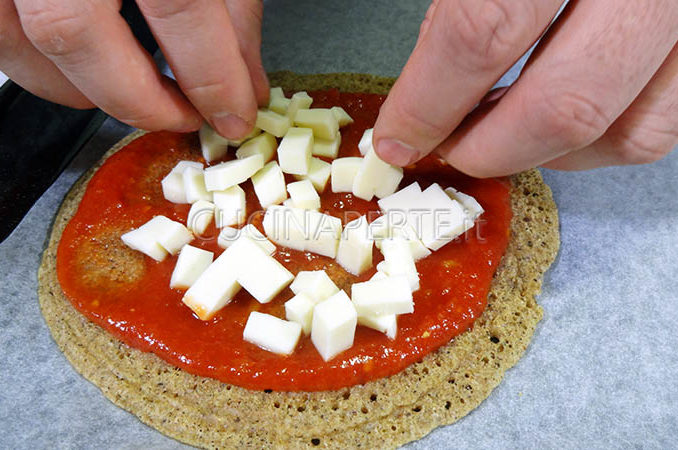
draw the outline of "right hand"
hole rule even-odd
[[[260,57],[262,2],[258,0],[141,0],[137,2],[176,78],[176,82],[160,74],[151,56],[144,51],[119,13],[122,0],[6,0],[0,2],[0,69],[14,81],[32,93],[48,100],[76,108],[98,108],[132,126],[148,130],[195,131],[205,119],[223,136],[234,139],[243,137],[251,130],[256,119],[257,105],[266,105],[270,88]]]

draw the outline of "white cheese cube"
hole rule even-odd
[[[445,193],[452,199],[458,201],[462,205],[467,216],[472,223],[485,211],[482,207],[477,201],[476,199],[471,196],[464,193],[458,191],[452,187],[447,187],[449,188],[444,189]]]
[[[339,151],[341,143],[341,134],[337,133],[336,137],[332,140],[317,138],[315,138],[312,150],[312,154],[315,156],[319,156],[334,159],[338,156]]]
[[[272,205],[278,204],[282,202],[287,198],[287,194],[284,176],[280,167],[277,162],[271,161],[265,165],[262,169],[252,176],[253,187],[262,208],[267,208]]]
[[[354,122],[354,121],[351,117],[343,108],[338,106],[333,106],[335,107],[330,108],[334,114],[338,122],[340,127],[343,127],[350,124]]]
[[[291,207],[276,205],[271,205],[266,211],[263,220],[264,231],[268,238],[279,245],[291,248],[300,251],[304,251],[306,243],[304,217],[304,210]]]
[[[416,217],[416,224],[415,229],[423,243],[431,250],[437,250],[465,231],[466,215],[460,203],[452,199],[441,189],[439,185],[434,183],[422,192],[417,210],[410,210],[410,216]]]
[[[429,256],[431,252],[422,242],[417,235],[412,225],[408,222],[406,211],[391,210],[384,215],[374,220],[370,225],[370,234],[375,243],[375,246],[380,249],[382,240],[386,238],[397,237],[406,240],[409,245],[411,253],[415,261]]]
[[[395,339],[397,332],[397,317],[395,314],[381,315],[382,316],[366,314],[358,314],[358,324],[364,326],[374,329],[385,334],[391,340]]]
[[[225,226],[237,225],[243,223],[246,217],[246,195],[243,189],[239,186],[235,185],[225,190],[213,192],[214,203],[216,207],[215,211],[216,217],[216,224],[217,228],[222,228]]]
[[[193,167],[199,170],[203,170],[203,166],[201,163],[192,161],[179,161],[175,167],[165,176],[161,182],[164,198],[171,202],[180,204],[187,203],[183,180],[183,172],[188,167]]]
[[[313,312],[311,340],[323,359],[327,361],[344,351],[350,348],[353,344],[357,319],[357,313],[351,301],[343,290],[316,305]]]
[[[269,97],[271,100],[275,98],[284,98],[285,96],[282,87],[271,87],[270,90],[270,95]]]
[[[276,98],[271,98],[268,107],[269,110],[273,111],[278,114],[282,115],[286,115],[289,107],[291,103],[290,99],[283,97],[274,97]]]
[[[187,223],[188,228],[197,236],[202,236],[214,219],[215,209],[215,205],[209,201],[199,200],[191,206],[188,214]]]
[[[418,208],[422,191],[420,186],[416,181],[406,187],[388,196],[378,200],[378,205],[383,212],[399,211],[408,214],[410,210]]]
[[[227,152],[229,144],[229,140],[219,135],[206,121],[199,130],[199,138],[201,146],[202,154],[205,159],[208,163],[215,160],[222,158]]]
[[[263,110],[261,109],[257,111],[256,126],[262,130],[271,134],[276,137],[283,137],[291,126],[292,122],[288,116],[282,115],[270,110]]]
[[[307,179],[310,180],[317,192],[320,193],[324,192],[331,174],[331,164],[322,160],[322,159],[313,157],[310,164],[309,171],[306,175],[295,175],[294,177],[299,180]]]
[[[370,201],[375,194],[379,198],[385,197],[394,193],[403,177],[403,169],[399,167],[393,166],[381,160],[372,148],[366,154],[358,171],[354,179],[352,190],[353,194],[362,199]]]
[[[316,302],[306,294],[300,293],[293,297],[284,304],[287,320],[300,324],[305,335],[310,334],[312,323],[313,312]]]
[[[362,315],[382,315],[410,313],[414,311],[414,307],[412,295],[408,279],[403,276],[389,276],[388,278],[380,280],[372,280],[360,283],[356,283],[352,285],[352,300],[357,311]]]
[[[219,234],[217,242],[220,247],[224,249],[230,247],[238,238],[245,237],[250,239],[260,246],[269,256],[276,252],[276,246],[268,240],[253,224],[247,224],[242,228],[224,227]]]
[[[320,207],[320,198],[313,185],[310,180],[303,180],[287,184],[287,192],[289,193],[293,206],[299,208],[313,210],[318,210]]]
[[[382,271],[379,271],[379,267],[383,262],[383,261],[377,265],[377,272],[368,280],[371,281],[382,280],[388,278],[388,275]]]
[[[386,267],[386,271],[389,276],[396,276],[400,275],[405,276],[408,280],[410,288],[413,292],[419,289],[419,277],[411,250],[407,241],[401,238],[384,238],[381,243],[381,251],[384,256],[384,260]]]
[[[185,245],[192,241],[194,237],[187,227],[180,223],[163,216],[157,216],[152,220],[156,220],[159,225],[156,237],[157,242],[169,253],[173,255],[177,254],[181,249]]]
[[[253,311],[250,314],[243,332],[243,339],[263,349],[277,354],[288,355],[292,353],[297,345],[302,331],[301,327],[298,323],[286,321],[271,315]]]
[[[305,294],[309,297],[316,303],[323,301],[340,291],[324,270],[316,271],[300,271],[290,286],[290,288],[296,295]]]
[[[265,163],[269,161],[273,158],[277,146],[277,142],[274,136],[269,133],[263,133],[258,136],[244,143],[236,152],[236,159],[244,159],[252,155],[260,154],[263,158],[263,162]]]
[[[363,156],[367,154],[369,150],[373,148],[373,142],[372,144],[373,136],[373,128],[365,130],[359,142],[358,147],[360,152]]]
[[[316,108],[312,109],[299,109],[294,117],[294,122],[295,126],[313,129],[314,136],[321,139],[334,140],[339,132],[339,125],[337,119],[332,111],[326,108]]]
[[[185,245],[181,250],[171,277],[170,284],[170,288],[175,289],[188,289],[210,265],[213,261],[213,253],[190,245]]]
[[[200,200],[211,201],[212,199],[212,195],[206,188],[204,172],[203,170],[192,166],[184,169],[182,176],[185,195],[186,199],[186,203],[194,203]]]
[[[205,169],[204,173],[205,185],[208,191],[222,191],[241,183],[248,179],[263,167],[263,155],[257,154],[246,158],[227,161]]]
[[[304,175],[308,173],[310,166],[312,154],[313,140],[313,131],[307,128],[301,128],[291,127],[287,132],[277,148],[279,164],[283,172],[293,174]]]
[[[304,250],[332,258],[336,258],[338,246],[341,237],[342,227],[341,219],[315,211],[307,210],[305,216],[307,228],[306,242]]]
[[[346,192],[352,192],[354,179],[362,164],[363,158],[359,157],[344,157],[332,161],[331,166],[331,188],[333,193]]]
[[[355,275],[359,275],[372,266],[372,259],[373,241],[370,236],[366,215],[361,217],[350,222],[348,222],[344,228],[339,244],[336,261],[345,269],[349,272]]]
[[[239,261],[230,253],[226,250],[197,278],[182,298],[182,302],[187,306],[202,320],[209,320],[222,308],[229,303],[241,288],[236,278],[237,270],[239,266]]]
[[[293,280],[294,275],[290,272],[279,262],[271,256],[251,239],[241,237],[228,248],[223,253],[231,252],[238,262],[236,279],[239,284],[261,303],[268,303]]]
[[[157,261],[163,261],[169,253],[159,244],[157,239],[163,228],[161,216],[156,216],[138,228],[126,233],[121,236],[122,241],[128,246],[133,249],[143,253]]]
[[[283,201],[282,205],[286,207],[293,208],[294,206],[294,205],[292,200],[288,198],[284,201]]]
[[[313,99],[308,95],[306,91],[301,91],[292,95],[290,104],[287,110],[287,116],[293,120],[300,109],[308,109],[312,105]]]

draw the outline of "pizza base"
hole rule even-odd
[[[77,371],[94,384],[115,404],[134,414],[146,424],[175,439],[195,446],[209,448],[238,447],[367,447],[392,448],[423,437],[436,427],[453,423],[478,406],[500,382],[505,371],[514,365],[525,351],[543,312],[534,297],[540,292],[543,275],[555,258],[559,247],[558,214],[550,189],[535,169],[512,176],[511,202],[513,213],[510,243],[492,282],[487,308],[471,329],[396,375],[336,391],[312,392],[269,392],[253,391],[208,378],[190,374],[165,362],[155,355],[131,348],[88,320],[73,307],[60,288],[56,273],[56,252],[63,229],[75,212],[92,176],[108,157],[142,134],[137,131],[119,142],[73,186],[58,211],[39,271],[39,299],[43,315],[56,343]],[[292,91],[336,88],[350,92],[387,93],[394,80],[366,75],[349,74],[301,75],[281,71],[271,75],[271,83]]]

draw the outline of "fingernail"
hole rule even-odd
[[[235,114],[226,113],[224,114],[214,115],[211,119],[212,124],[218,132],[219,134],[228,139],[236,140],[245,137],[251,130],[253,126]]]
[[[419,157],[419,152],[412,147],[396,139],[381,139],[377,144],[378,153],[381,159],[394,165],[403,166],[409,165],[417,161]]]

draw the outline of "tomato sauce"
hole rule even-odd
[[[211,320],[202,322],[180,301],[184,292],[169,289],[169,281],[177,256],[170,256],[159,263],[124,246],[118,236],[160,214],[185,224],[189,206],[172,204],[163,198],[160,181],[180,159],[202,160],[196,134],[157,132],[141,136],[108,159],[91,180],[77,211],[64,230],[58,249],[57,272],[62,289],[77,310],[127,344],[143,351],[152,352],[169,363],[194,374],[256,390],[305,391],[333,390],[366,382],[397,373],[470,328],[485,308],[490,283],[508,243],[511,214],[508,181],[501,179],[478,180],[465,176],[431,156],[407,169],[401,188],[416,180],[425,188],[434,181],[444,187],[452,186],[475,197],[486,210],[473,229],[417,263],[421,287],[414,295],[414,313],[398,316],[398,335],[394,341],[374,330],[358,325],[353,347],[327,362],[323,361],[308,336],[303,336],[293,355],[281,356],[265,351],[241,338],[250,311],[269,313],[284,318],[284,302],[293,296],[288,287],[270,303],[261,305],[243,289]],[[343,106],[356,122],[343,128],[340,156],[359,156],[357,144],[364,130],[373,126],[384,95],[342,93],[333,90],[311,93],[315,107]],[[337,285],[349,294],[351,283],[366,280],[375,273],[374,267],[358,278],[348,274],[330,258],[279,247],[274,256],[292,272],[326,269]],[[322,210],[339,217],[346,223],[361,214],[371,213],[372,220],[379,214],[376,201],[367,202],[345,193],[333,194],[329,188],[321,196]],[[242,186],[247,194],[248,214],[261,231],[262,212],[248,180]],[[212,227],[204,238],[193,240],[192,245],[220,254],[216,238],[219,231]],[[380,252],[374,248],[374,266],[382,259]]]

